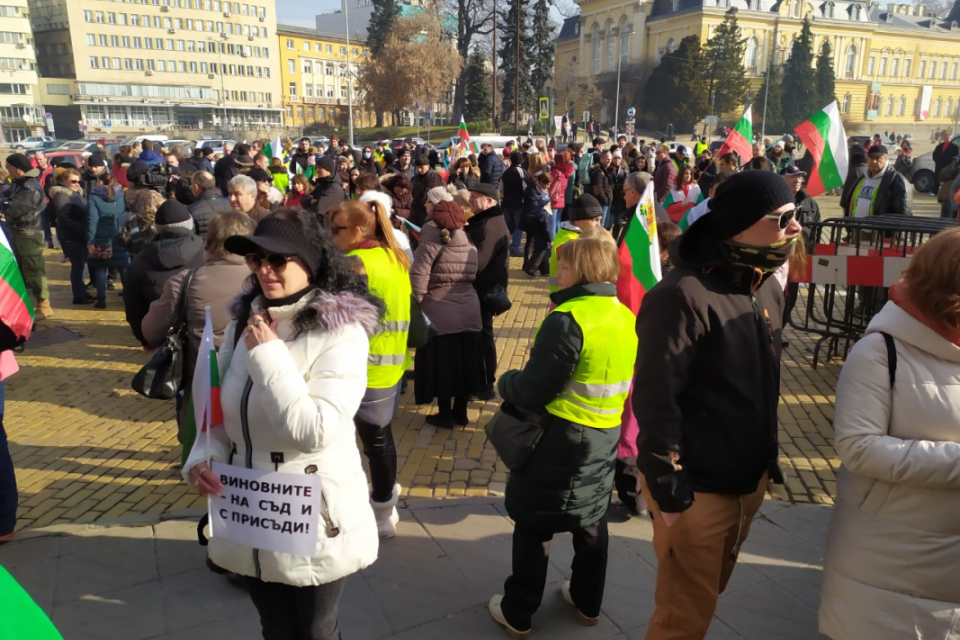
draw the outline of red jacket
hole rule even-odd
[[[566,207],[565,200],[565,194],[568,184],[569,178],[574,174],[575,170],[573,163],[564,160],[563,156],[558,155],[550,170],[552,182],[549,188],[549,192],[551,200],[551,207],[554,209],[563,209]]]

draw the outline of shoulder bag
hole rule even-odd
[[[171,327],[163,343],[154,353],[150,360],[132,379],[132,388],[140,394],[148,398],[168,400],[174,398],[180,390],[183,377],[183,350],[187,341],[186,300],[188,290],[197,269],[191,269],[184,280],[178,303],[178,323]]]
[[[411,293],[411,302],[410,325],[408,336],[408,348],[421,348],[438,335],[438,330],[423,311],[419,302],[415,294]],[[440,259],[447,245],[441,247],[431,267],[431,274],[434,267]]]
[[[486,434],[501,459],[510,471],[519,470],[525,465],[542,436],[544,429],[541,416],[516,406],[508,401],[504,401],[484,428]]]

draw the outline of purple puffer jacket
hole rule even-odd
[[[442,245],[440,229],[431,221],[423,226],[418,247],[410,271],[412,290],[420,303],[424,313],[436,327],[440,335],[468,332],[477,332],[481,330],[480,306],[477,294],[473,286],[478,270],[478,252],[462,229],[452,232],[448,245]],[[445,248],[438,259],[441,248]]]

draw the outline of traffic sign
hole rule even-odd
[[[202,120],[198,120],[198,128],[201,129],[203,128],[204,124],[203,120],[201,119]]]
[[[107,119],[103,121],[104,125],[107,129],[110,129],[112,125],[111,121],[109,119]]]
[[[539,97],[540,120],[547,120],[549,117],[549,97]]]
[[[631,106],[626,109],[626,114],[628,118],[634,118],[636,113],[635,107]]]
[[[50,112],[46,112],[44,116],[48,120],[53,118],[52,114]]]
[[[591,120],[591,112],[588,110],[584,110],[583,113],[582,121],[586,122]]]
[[[716,115],[709,115],[705,117],[705,124],[710,125],[716,125],[718,122],[718,116]]]

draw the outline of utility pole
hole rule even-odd
[[[349,121],[349,144],[352,149],[354,143],[354,138],[353,105],[352,99],[353,87],[350,68],[350,51],[349,28],[349,12],[348,10],[349,0],[343,3],[345,22],[345,28],[347,57],[346,68],[347,78]]]
[[[767,100],[771,78],[771,71],[775,59],[776,53],[777,34],[779,23],[777,19],[775,26],[768,54],[768,61],[765,85],[764,101],[761,125],[761,140],[763,140],[765,133],[765,119],[767,107]]]
[[[620,49],[618,60],[617,83],[616,82],[615,105],[614,130],[618,134],[619,99],[619,95],[621,76],[621,72],[623,53],[622,49],[623,41],[621,36],[620,43]],[[631,32],[626,34],[628,38],[636,32]],[[629,49],[629,43],[628,45],[628,51]]]
[[[493,14],[493,37],[492,60],[492,81],[493,85],[492,96],[492,125],[495,133],[499,134],[498,119],[497,96],[497,13],[494,7]]]
[[[520,134],[519,123],[519,118],[520,100],[519,89],[520,85],[519,81],[520,73],[520,48],[521,4],[522,0],[515,0],[515,7],[517,15],[516,32],[515,31],[516,54],[515,79],[516,80],[515,99],[515,129],[518,136]]]

